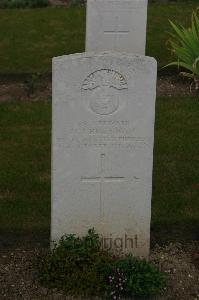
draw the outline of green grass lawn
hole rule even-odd
[[[4,234],[8,232],[20,233],[43,232],[47,233],[49,229],[50,219],[50,151],[51,105],[45,101],[41,103],[25,103],[21,104],[17,103],[7,104],[5,103],[0,105],[0,142],[1,146],[0,157],[0,201],[0,234]]]
[[[15,102],[0,104],[0,142],[1,146],[0,157],[0,201],[0,230],[5,233],[12,232],[16,233],[40,232],[48,234],[50,225],[50,147],[51,119],[51,102],[23,103]],[[164,239],[172,238],[172,232],[179,228],[181,238],[186,238],[186,234],[191,236],[199,230],[199,132],[199,105],[197,99],[184,97],[175,99],[167,98],[158,98],[157,102],[156,121],[155,148],[153,189],[152,230],[159,233],[158,237],[165,233]]]
[[[0,10],[0,74],[5,73],[21,73],[44,72],[51,72],[51,61],[52,57],[56,56],[84,51],[85,31],[85,8],[41,8],[43,9],[25,10]],[[168,36],[169,25],[168,20],[169,18],[175,21],[178,21],[185,25],[191,24],[190,23],[192,9],[197,7],[196,2],[170,4],[164,5],[150,4],[148,12],[147,47],[147,55],[154,56],[158,61],[160,67],[171,60],[169,51],[167,49],[166,43]]]

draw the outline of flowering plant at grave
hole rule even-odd
[[[123,257],[114,256],[110,251],[106,251],[101,248],[100,237],[93,228],[88,230],[88,234],[82,237],[71,234],[62,236],[58,243],[54,245],[54,249],[50,250],[38,260],[39,268],[39,278],[41,283],[50,288],[58,288],[68,295],[92,296],[99,296],[108,299],[117,300],[123,297],[132,297],[136,296],[145,297],[156,295],[165,287],[165,275],[157,270],[152,264],[144,260],[137,259],[130,255]]]
[[[195,84],[195,89],[198,90],[199,88],[199,19],[197,13],[193,11],[192,18],[191,27],[187,29],[180,25],[178,26],[171,21],[169,21],[173,31],[170,35],[171,37],[168,42],[170,43],[172,53],[177,56],[177,60],[164,67],[175,65],[179,67],[182,67],[188,71],[186,72],[180,72],[180,75],[192,79],[193,81],[190,87],[191,90],[192,84]]]
[[[117,269],[114,275],[108,277],[111,292],[110,293],[111,299],[112,299],[116,300],[121,298],[121,296],[124,292],[124,289],[125,283],[127,280],[124,276],[124,274],[118,269]]]

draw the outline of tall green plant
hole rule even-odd
[[[194,80],[196,89],[199,89],[199,32],[199,19],[196,12],[193,12],[192,17],[191,28],[187,29],[181,25],[177,25],[170,20],[169,21],[173,31],[170,35],[169,43],[171,47],[171,50],[177,58],[177,60],[167,65],[166,67],[170,66],[175,65],[179,67],[183,67],[187,72],[179,72],[182,76],[190,78]]]

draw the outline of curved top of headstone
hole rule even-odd
[[[155,58],[153,57],[142,55],[135,54],[131,53],[121,52],[122,53],[118,52],[102,51],[104,52],[86,52],[73,54],[65,55],[55,57],[54,56],[52,60],[57,62],[59,61],[63,61],[77,59],[86,58],[103,57],[111,57],[120,59],[131,59],[137,61],[145,61],[148,63],[157,64],[157,62]]]

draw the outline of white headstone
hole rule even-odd
[[[149,252],[152,178],[154,126],[156,82],[156,61],[152,58],[141,56],[104,53],[100,54],[85,53],[59,57],[53,59],[53,141],[52,164],[52,240],[58,240],[62,235],[73,233],[80,235],[86,234],[89,228],[94,228],[102,237],[103,247],[124,252],[132,252],[136,255],[147,257]]]
[[[87,11],[86,34],[86,51],[93,51],[97,52],[104,51],[109,51],[126,52],[140,54],[145,54],[146,36],[147,8],[147,0],[87,0]]]

